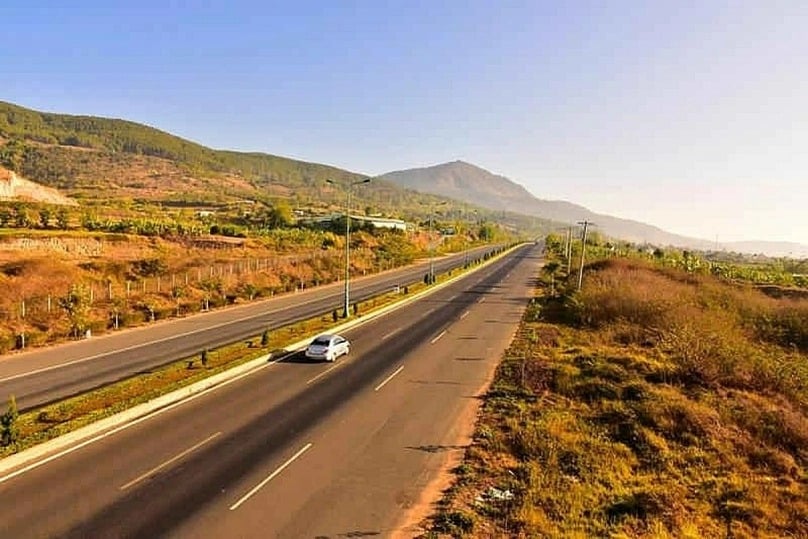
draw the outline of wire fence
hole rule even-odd
[[[0,353],[70,338],[82,338],[161,319],[181,316],[282,293],[295,292],[341,280],[344,274],[344,255],[333,251],[314,251],[307,253],[281,256],[237,259],[148,276],[132,276],[123,280],[90,280],[57,287],[44,285],[42,293],[18,298],[11,292],[4,302],[0,299]],[[351,253],[352,274],[357,276],[400,266],[396,261],[379,259],[371,249],[357,249]]]

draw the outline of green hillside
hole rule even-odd
[[[100,217],[133,218],[145,212],[167,216],[166,208],[228,208],[231,224],[244,212],[244,203],[273,207],[280,201],[293,208],[319,213],[341,210],[345,200],[345,189],[328,183],[329,178],[342,186],[368,177],[331,166],[295,160],[269,154],[215,150],[148,126],[125,120],[40,112],[0,101],[0,164],[31,180],[60,190]],[[374,178],[372,183],[354,190],[354,211],[401,218],[411,221],[425,221],[433,209],[438,207],[446,220],[486,220],[498,222],[509,229],[527,231],[531,234],[544,234],[556,223],[500,210],[488,210],[399,186],[382,178]],[[226,218],[219,212],[219,221]]]
[[[231,172],[249,176],[298,182],[309,182],[327,178],[344,179],[361,177],[356,174],[333,167],[294,160],[266,154],[214,150],[148,126],[124,120],[39,112],[8,103],[0,102],[0,136],[9,139],[18,139],[50,145],[57,145],[100,150],[105,152],[134,154],[161,158],[184,164],[200,172],[215,173]]]

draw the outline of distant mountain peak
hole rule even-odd
[[[671,234],[655,226],[631,220],[595,213],[585,207],[561,200],[546,200],[535,197],[521,185],[503,176],[492,173],[479,166],[460,160],[432,166],[383,174],[383,178],[410,189],[452,198],[495,210],[505,210],[564,223],[574,223],[582,220],[595,221],[598,225],[597,230],[610,236],[640,243],[651,243],[661,245],[673,245],[699,249],[711,248],[712,242]]]

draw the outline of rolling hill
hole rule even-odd
[[[270,154],[215,150],[146,125],[125,120],[41,112],[0,101],[0,165],[13,170],[18,176],[56,190],[85,207],[134,206],[145,204],[155,207],[217,207],[247,202],[271,204],[273,200],[286,199],[292,206],[332,210],[344,204],[344,191],[325,182],[330,179],[342,185],[369,177],[327,165],[296,160]],[[393,172],[374,178],[371,184],[355,190],[355,208],[394,217],[423,219],[443,197],[477,206],[479,216],[537,234],[579,220],[594,221],[603,233],[626,240],[699,249],[715,247],[712,242],[673,234],[648,224],[596,213],[570,202],[538,199],[517,183],[470,164],[458,161],[430,167]],[[808,246],[766,242],[723,244],[725,249],[774,255],[808,256]],[[451,212],[459,219],[464,210],[456,204]]]
[[[279,199],[285,199],[294,207],[319,208],[323,211],[341,207],[345,199],[344,190],[325,182],[329,180],[342,185],[364,179],[368,176],[327,165],[301,161],[263,153],[250,153],[212,149],[152,127],[125,120],[42,112],[0,101],[0,165],[13,170],[20,176],[61,192],[86,207],[106,208],[112,206],[193,207],[223,207],[256,202],[270,204]],[[426,215],[438,197],[405,189],[384,180],[375,179],[370,185],[354,190],[355,207],[394,217],[407,213],[412,216]],[[523,216],[512,216],[511,221],[530,221]]]
[[[607,235],[630,241],[705,250],[713,249],[716,243],[706,240],[673,234],[653,225],[594,212],[582,206],[560,200],[546,200],[535,197],[522,186],[503,176],[494,174],[484,169],[463,161],[456,161],[428,167],[391,172],[380,176],[403,187],[452,198],[495,210],[507,210],[563,223],[573,223],[585,220],[596,223],[599,230]],[[773,256],[783,256],[808,257],[808,246],[784,242],[770,242],[750,241],[719,244],[720,248],[732,251],[751,253],[763,253]]]

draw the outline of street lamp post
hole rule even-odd
[[[371,182],[370,178],[351,182],[346,185],[347,191],[347,198],[345,214],[346,222],[345,257],[344,303],[343,319],[350,317],[350,262],[349,258],[350,250],[350,214],[352,190],[354,186]],[[337,185],[337,182],[327,178],[326,182],[333,185]]]
[[[436,212],[436,206],[442,206],[448,203],[444,201],[436,205],[432,205],[431,209],[429,223],[429,231],[428,238],[429,236],[430,254],[429,277],[429,285],[434,284],[435,279],[434,268],[434,246],[432,240],[433,225],[434,219]]]
[[[468,229],[470,229],[469,212],[468,208],[464,206],[464,236],[465,236],[463,241],[464,245],[464,268],[468,267],[469,259],[468,255],[469,245],[469,238]],[[470,210],[475,215],[477,215],[477,210]]]

